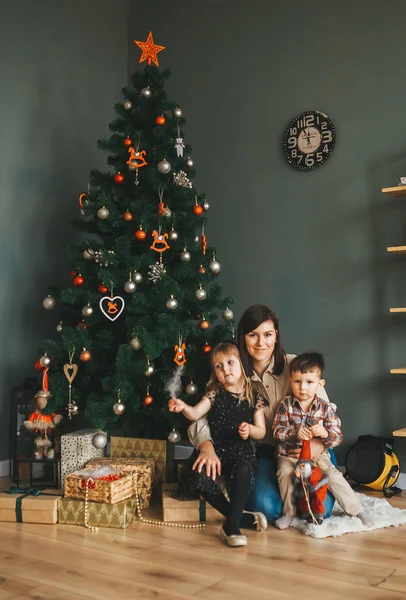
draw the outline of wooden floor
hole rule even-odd
[[[271,527],[264,533],[248,532],[248,547],[230,549],[218,538],[219,524],[213,524],[200,531],[175,530],[137,523],[125,530],[103,529],[96,533],[77,526],[0,523],[0,599],[72,600],[87,599],[108,600],[146,599],[167,600],[183,599],[232,600],[296,599],[327,600],[406,600],[406,526],[319,540],[307,537],[293,529],[281,532]],[[406,495],[391,501],[396,506],[406,509]]]

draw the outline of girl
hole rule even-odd
[[[215,451],[220,461],[221,470],[230,496],[229,502],[218,485],[205,471],[191,470],[190,475],[197,488],[208,503],[227,518],[219,533],[229,546],[245,546],[248,538],[240,533],[239,523],[249,495],[254,483],[254,479],[257,463],[253,446],[248,438],[261,440],[266,434],[264,409],[269,404],[259,393],[254,394],[250,379],[246,376],[237,347],[233,344],[225,342],[217,345],[211,353],[212,376],[207,386],[207,393],[194,408],[179,399],[171,399],[168,404],[170,412],[182,412],[190,421],[195,421],[206,415],[209,424]],[[265,516],[257,513],[256,517],[260,524],[259,529],[265,529],[267,525]]]

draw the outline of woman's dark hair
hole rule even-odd
[[[244,336],[254,330],[264,322],[270,320],[273,322],[275,329],[277,333],[275,346],[273,355],[274,359],[273,371],[274,375],[280,375],[283,371],[286,361],[286,356],[281,343],[278,320],[275,314],[267,307],[258,303],[248,308],[242,316],[239,322],[237,332],[237,342],[240,352],[241,359],[246,373],[249,378],[253,375],[253,360],[247,350]]]

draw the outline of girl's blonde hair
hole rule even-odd
[[[228,342],[223,342],[216,345],[212,351],[210,356],[210,360],[212,368],[211,378],[207,384],[207,392],[212,391],[216,391],[224,386],[219,381],[216,375],[214,367],[216,357],[218,354],[231,355],[235,356],[238,360],[240,364],[242,373],[241,375],[243,391],[242,394],[242,400],[248,401],[249,405],[253,407],[254,401],[254,396],[252,383],[246,374],[243,366],[238,348],[235,344]]]

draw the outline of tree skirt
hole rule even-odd
[[[327,519],[320,525],[309,524],[303,520],[295,517],[292,521],[292,526],[299,530],[305,534],[316,538],[335,537],[340,536],[346,533],[365,531],[393,526],[406,525],[406,510],[402,510],[397,508],[393,508],[386,499],[368,496],[364,494],[356,493],[363,510],[367,511],[374,519],[374,523],[371,527],[366,527],[359,518],[348,516],[336,501],[331,518]]]

